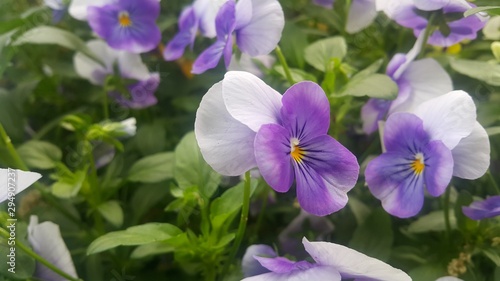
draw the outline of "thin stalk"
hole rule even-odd
[[[229,265],[235,258],[237,252],[244,237],[247,223],[249,210],[250,200],[250,192],[251,186],[250,177],[250,173],[248,170],[245,174],[245,179],[243,199],[243,203],[238,230],[235,239],[235,241],[229,255],[229,257],[224,268],[222,277],[226,275]]]
[[[81,279],[75,278],[70,275],[69,275],[48,261],[41,256],[36,253],[17,239],[16,238],[16,243],[15,245],[17,246],[27,254],[34,259],[44,265],[51,270],[61,276],[67,279],[67,280],[76,281],[81,281]],[[9,233],[4,229],[0,227],[0,233],[6,240],[10,237]]]
[[[27,171],[28,171],[28,168],[25,163],[24,163],[15,149],[10,138],[7,134],[2,124],[0,122],[0,136],[6,147],[10,155],[14,161],[16,166],[20,169]]]
[[[451,227],[449,214],[449,210],[450,198],[451,189],[449,186],[446,190],[444,198],[444,202],[443,206],[444,210],[444,215],[446,231],[446,238],[448,245],[450,241],[449,240],[451,236]]]
[[[275,50],[279,60],[283,68],[287,79],[289,83],[293,85],[295,83],[292,76],[291,72],[284,56],[279,46],[277,46]]]
[[[430,17],[429,18],[427,25],[424,31],[424,36],[421,47],[420,53],[418,57],[421,58],[424,56],[425,51],[425,47],[430,36],[433,31],[434,27],[433,25],[432,25],[435,19],[436,15],[435,13],[432,13]]]

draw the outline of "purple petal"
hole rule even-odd
[[[389,76],[393,77],[396,71],[403,65],[404,65],[407,60],[406,56],[404,54],[398,53],[399,54],[395,54],[389,62],[386,69],[386,74]]]
[[[114,92],[110,93],[110,94],[121,106],[129,108],[138,109],[145,108],[153,105],[157,103],[157,100],[154,94],[160,82],[160,78],[158,73],[152,73],[149,79],[141,81],[130,86],[128,88],[131,94],[131,98],[127,99],[118,93]]]
[[[216,42],[200,54],[198,58],[194,62],[191,73],[196,74],[200,74],[204,72],[209,69],[215,68],[220,60],[221,57],[226,46],[226,41],[216,41]]]
[[[426,156],[425,160],[425,166],[424,175],[426,187],[430,195],[436,197],[441,195],[445,190],[451,180],[453,171],[454,163],[451,151],[440,141],[431,141],[422,152]]]
[[[363,124],[363,131],[367,134],[371,134],[378,129],[378,121],[383,120],[387,114],[388,111],[391,104],[391,100],[386,100],[380,99],[370,98],[366,104],[362,107],[361,112],[361,117]]]
[[[366,181],[371,193],[378,199],[382,201],[382,205],[387,212],[393,215],[401,218],[405,218],[413,216],[417,214],[423,206],[424,194],[424,183],[423,176],[415,174],[410,165],[410,160],[406,159],[412,156],[411,154],[396,152],[387,152],[370,161],[365,172]]]
[[[281,34],[284,27],[284,14],[281,6],[277,0],[252,0],[252,17],[250,22],[236,31],[237,45],[243,52],[252,56],[265,55],[269,54],[277,45],[281,38]]]
[[[386,123],[384,130],[384,144],[387,150],[387,151],[410,152],[414,154],[421,152],[420,149],[426,145],[430,140],[430,138],[423,128],[423,121],[415,115],[410,113],[395,113],[390,115]]]
[[[316,266],[302,270],[296,270],[286,273],[278,273],[272,272],[250,277],[244,279],[241,281],[294,281],[315,280],[319,280],[340,281],[341,277],[338,271],[334,267],[328,266],[324,266],[316,265]]]
[[[330,121],[330,105],[325,93],[320,86],[313,82],[305,81],[292,86],[284,93],[282,100],[283,106],[281,110],[281,114],[284,126],[288,130],[292,133],[292,137],[294,137],[304,141],[327,133]]]
[[[277,255],[273,248],[267,245],[250,245],[247,249],[243,257],[242,262],[242,269],[244,277],[247,277],[257,275],[264,273],[269,272],[269,270],[261,265],[253,256],[276,257]]]
[[[194,10],[191,6],[183,11],[179,20],[179,31],[174,37],[168,44],[165,48],[163,52],[164,59],[168,61],[176,60],[182,56],[186,47],[193,44],[195,39],[198,23]]]
[[[395,4],[389,7],[389,11],[385,10],[386,14],[395,21],[399,24],[405,27],[415,29],[423,30],[427,24],[428,20],[416,14],[414,5],[412,1],[409,1],[401,1],[402,3]]]
[[[283,257],[270,258],[254,256],[255,259],[258,260],[261,265],[271,271],[277,273],[288,273],[295,270],[305,270],[309,268],[314,267],[314,265],[308,262],[304,261],[295,262]]]
[[[491,196],[486,199],[481,201],[477,201],[473,202],[470,206],[466,207],[462,207],[463,213],[468,217],[474,220],[481,220],[487,218],[491,218],[500,215],[500,196],[498,195],[496,196]]]
[[[216,24],[217,40],[222,40],[226,41],[228,36],[230,36],[234,30],[236,21],[235,18],[235,4],[234,0],[229,0],[219,9],[216,19]]]
[[[289,133],[286,129],[279,125],[273,124],[266,124],[268,125],[263,125],[257,133],[254,144],[255,150],[255,158],[261,174],[268,184],[275,190],[279,192],[287,192],[291,186],[294,178],[291,162],[290,149],[291,151],[290,137]]]
[[[224,60],[226,69],[228,69],[229,66],[231,61],[232,55],[233,43],[232,36],[228,36],[227,38],[225,47],[223,53],[224,51]]]
[[[320,6],[324,7],[328,9],[332,9],[333,8],[334,0],[313,0],[313,3]]]

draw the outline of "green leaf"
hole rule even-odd
[[[105,65],[86,45],[80,38],[76,36],[72,33],[61,29],[49,26],[38,26],[27,31],[17,38],[11,45],[16,46],[26,44],[55,44],[73,50],[80,52],[102,65]]]
[[[108,233],[94,240],[89,246],[87,250],[87,255],[98,253],[104,251],[120,246],[136,246],[166,240],[182,233],[180,229],[173,225],[166,223],[149,223],[141,225],[134,226],[122,231],[117,231]]]
[[[290,21],[286,21],[280,43],[280,47],[287,61],[290,66],[296,66],[300,68],[303,68],[305,64],[304,57],[304,51],[308,44],[307,35],[302,27]]]
[[[446,266],[444,266],[438,263],[430,263],[414,268],[410,271],[408,273],[412,279],[412,281],[423,281],[436,280],[441,277],[448,275],[446,270]]]
[[[227,190],[218,198],[217,198],[212,202],[210,210],[210,220],[214,229],[218,229],[225,224],[229,224],[231,222],[227,220],[232,217],[242,207],[243,201],[244,186],[245,182],[243,181],[237,185]],[[251,194],[254,192],[257,185],[257,181],[252,179],[251,184]]]
[[[175,150],[175,166],[174,171],[175,179],[181,189],[184,189],[193,186],[197,186],[200,193],[207,198],[210,198],[216,190],[222,177],[210,167],[204,160],[197,143],[194,132],[190,132],[183,137]]]
[[[98,206],[97,209],[102,216],[109,222],[116,227],[120,227],[123,223],[123,211],[118,201],[112,200],[113,201],[108,201]]]
[[[498,267],[500,267],[500,253],[498,250],[491,248],[493,249],[481,249],[481,252],[487,257]]]
[[[132,253],[131,256],[132,259],[139,259],[144,258],[150,256],[172,252],[175,250],[175,247],[163,241],[159,241],[161,242],[155,242],[148,244],[138,246]]]
[[[396,83],[388,76],[383,74],[375,74],[367,75],[363,72],[357,75],[356,75],[350,80],[341,93],[341,95],[348,95],[360,97],[361,96],[367,96],[372,98],[389,99],[387,100],[396,99],[398,92],[398,87]]]
[[[485,82],[491,85],[496,86],[500,86],[500,65],[493,63],[488,62],[471,60],[458,59],[456,60],[451,60],[451,67],[456,71],[462,74]]]
[[[151,124],[145,124],[139,127],[136,134],[134,138],[135,143],[140,152],[144,155],[149,155],[159,153],[164,150],[166,142],[166,132],[164,126],[159,122]]]
[[[173,174],[174,158],[174,154],[171,152],[164,152],[145,157],[136,162],[130,169],[128,175],[128,180],[133,182],[154,183],[166,180],[172,178]]]
[[[472,232],[471,230],[477,226],[477,223],[464,215],[462,209],[463,206],[469,206],[473,201],[472,195],[468,192],[465,190],[461,190],[455,202],[454,209],[454,213],[456,218],[457,224],[457,228],[461,230],[465,233],[466,232]]]
[[[22,145],[17,149],[20,156],[23,160],[30,168],[41,169],[50,169],[55,167],[55,163],[61,161],[62,157],[62,153],[60,149],[56,146],[51,143],[43,141],[32,140],[27,142]]]
[[[410,224],[408,228],[408,232],[413,233],[421,233],[433,231],[442,231],[446,230],[445,220],[444,215],[444,210],[435,211],[428,214],[420,217],[415,221]],[[453,209],[450,209],[449,213],[450,225],[452,229],[456,228],[456,218]]]
[[[22,139],[24,134],[23,129],[25,120],[21,105],[19,101],[14,93],[10,93],[1,88],[0,89],[0,122],[3,126],[10,138],[18,140]],[[3,55],[0,53],[0,60]]]
[[[383,63],[383,59],[379,59],[364,69],[358,72],[351,80],[358,79],[362,80],[360,79],[366,78],[377,72],[380,68]]]
[[[493,127],[487,128],[485,129],[488,135],[488,136],[492,136],[500,134],[500,126],[496,126],[498,127]]]
[[[372,212],[366,219],[362,225],[356,228],[352,238],[349,243],[349,247],[353,248],[366,254],[384,261],[388,260],[391,253],[391,247],[393,243],[393,234],[390,216],[382,209],[380,208]]]
[[[51,190],[54,195],[60,198],[71,198],[76,196],[82,187],[85,181],[88,168],[77,171],[73,174],[74,173],[67,172],[56,182],[51,186]]]
[[[317,82],[316,77],[300,69],[292,68],[290,68],[291,75],[293,80],[296,82],[304,81],[306,80],[310,81]],[[283,66],[277,64],[274,68],[275,71],[279,73],[282,77],[286,79],[286,75]]]
[[[486,11],[487,12],[491,15],[500,15],[500,6],[484,6],[482,7],[476,7],[468,10],[464,12],[464,17],[468,17],[469,16],[477,13]]]
[[[337,58],[341,62],[347,52],[347,45],[344,38],[339,36],[335,36],[327,39],[319,40],[306,47],[305,52],[305,61],[315,68],[321,71],[325,72],[327,64],[334,58]]]
[[[145,213],[167,196],[169,192],[169,188],[161,183],[150,185],[145,185],[137,188],[131,200],[130,206],[134,206],[133,210],[133,217],[132,221],[135,222],[139,220]]]
[[[362,202],[356,198],[355,197],[351,197],[350,199],[349,197],[348,205],[353,213],[356,219],[356,221],[358,225],[362,225],[363,223],[370,214],[371,212],[370,208],[367,206]]]

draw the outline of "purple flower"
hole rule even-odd
[[[482,29],[486,22],[487,18],[479,14],[475,14],[465,18],[462,13],[476,6],[464,0],[392,0],[380,1],[377,1],[377,9],[382,10],[392,19],[402,26],[413,29],[416,37],[423,33],[429,23],[429,18],[433,19],[431,24],[437,28],[429,35],[428,44],[439,46],[451,46],[465,39],[475,39],[478,31]]]
[[[468,217],[474,220],[479,220],[487,218],[495,217],[500,215],[500,195],[495,196],[491,196],[484,200],[480,201],[476,201],[472,203],[469,207],[462,207],[463,213]]]
[[[158,44],[161,38],[161,34],[159,29],[155,22],[160,13],[160,4],[158,0],[144,0],[140,1],[132,0],[115,0],[113,3],[102,6],[91,6],[87,8],[87,16],[89,24],[93,30],[113,48],[127,51],[135,53],[140,53],[149,51],[155,48]]]
[[[199,74],[207,70],[216,67],[222,56],[224,57],[226,69],[229,65],[231,60],[233,41],[233,32],[236,37],[236,43],[241,51],[253,57],[268,54],[274,49],[279,42],[284,25],[284,15],[281,6],[277,0],[242,0],[235,4],[234,0],[228,0],[220,9],[216,18],[216,24],[217,38],[216,42],[204,51],[197,59],[194,63],[192,73]]]
[[[277,257],[276,251],[268,245],[259,244],[257,245],[252,245],[248,247],[243,257],[242,262],[242,269],[244,277],[248,277],[265,273],[269,272],[269,270],[261,265],[253,256],[270,257],[272,258]]]
[[[41,174],[34,172],[28,172],[16,169],[8,169],[0,168],[0,203],[6,200],[10,197],[9,192],[11,192],[11,188],[9,188],[9,184],[8,178],[14,178],[17,184],[14,193],[17,194],[21,192],[30,186],[39,179],[41,178]]]
[[[452,176],[468,179],[476,179],[483,175],[489,167],[490,151],[489,140],[485,130],[476,120],[476,109],[471,97],[463,91],[454,91],[442,96],[424,102],[411,113],[397,113],[390,115],[385,125],[383,139],[386,151],[369,163],[365,172],[367,184],[372,194],[381,201],[384,208],[387,212],[397,217],[406,218],[416,215],[422,207],[424,198],[424,185],[430,195],[436,197],[443,193],[450,181]]]
[[[327,242],[309,242],[306,238],[302,238],[302,242],[306,250],[315,262],[301,261],[295,262],[283,257],[265,257],[254,255],[255,259],[270,272],[246,278],[241,281],[273,281],[288,280],[292,281],[297,280],[321,280],[340,281],[342,278],[347,279],[379,281],[410,281],[411,279],[406,273],[383,262],[341,245]]]
[[[78,278],[76,272],[70,253],[60,233],[59,226],[49,221],[41,223],[38,223],[38,216],[31,216],[28,228],[28,239],[34,251],[55,266],[69,275],[75,278]],[[67,279],[59,275],[43,265],[37,262],[34,276],[43,280],[58,281],[63,281]]]
[[[224,175],[239,175],[257,166],[262,176],[273,189],[279,192],[287,192],[295,181],[298,201],[302,208],[309,213],[320,216],[330,214],[344,207],[347,202],[347,193],[357,181],[359,166],[354,155],[333,138],[327,135],[330,119],[330,106],[325,94],[317,84],[308,81],[295,84],[286,91],[283,97],[251,73],[231,71],[226,74],[224,80],[214,85],[204,97],[197,112],[195,123],[195,134],[202,153],[206,161],[218,172]]]
[[[452,83],[451,79],[445,70],[434,60],[429,58],[415,61],[414,60],[421,50],[423,36],[420,36],[411,50],[406,55],[402,54],[396,54],[389,63],[386,70],[386,74],[392,78],[399,88],[398,96],[394,101],[388,100],[371,98],[363,107],[361,111],[361,116],[363,123],[363,130],[366,134],[370,134],[374,132],[378,129],[378,121],[383,120],[389,115],[396,112],[409,111],[425,101],[452,91]]]
[[[137,109],[152,106],[158,102],[154,94],[160,82],[160,78],[158,73],[150,73],[148,69],[141,59],[140,55],[122,51],[118,51],[109,47],[102,40],[93,40],[88,42],[86,46],[104,62],[105,66],[103,66],[90,59],[83,54],[77,53],[74,58],[74,64],[76,72],[81,76],[89,80],[92,84],[104,86],[107,75],[117,74],[124,78],[137,80],[137,82],[127,86],[130,93],[130,97],[124,97],[121,93],[115,92],[110,92],[109,95],[115,99],[118,103],[124,107]],[[119,73],[114,73],[115,65]]]

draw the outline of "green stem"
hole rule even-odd
[[[16,243],[15,245],[17,246],[27,254],[34,259],[44,265],[51,270],[61,276],[67,279],[67,280],[76,281],[81,281],[81,279],[75,278],[70,275],[69,275],[48,261],[41,256],[36,253],[17,239],[16,238]],[[6,240],[10,237],[9,233],[4,229],[0,227],[0,233]]]
[[[424,37],[421,46],[420,54],[419,54],[418,58],[423,58],[425,51],[425,47],[430,36],[434,29],[433,23],[437,14],[434,13],[433,12],[429,18],[426,28],[424,31]]]
[[[446,240],[449,242],[447,243],[451,242],[449,240],[451,236],[451,227],[449,213],[450,195],[451,191],[451,187],[448,187],[446,190],[444,198],[444,202],[443,206],[444,210],[444,215],[446,231]]]
[[[500,189],[493,176],[494,175],[492,175],[490,170],[489,169],[487,173],[488,175],[490,180],[494,188],[498,195],[499,193],[500,195]]]
[[[103,92],[103,107],[104,119],[107,120],[109,119],[108,96],[107,92],[105,89]]]
[[[84,111],[84,107],[81,107],[77,109],[63,115],[51,121],[40,129],[32,138],[32,139],[37,140],[41,139],[44,136],[51,130],[60,124],[61,120],[62,120],[66,117],[73,114]]]
[[[284,56],[279,46],[277,46],[275,50],[279,60],[283,68],[287,79],[289,83],[293,85],[295,83],[292,76],[291,72]]]
[[[236,235],[234,243],[223,271],[223,276],[225,276],[229,267],[229,264],[234,261],[237,252],[244,237],[247,223],[249,210],[250,200],[250,192],[251,186],[250,177],[250,173],[248,170],[245,174],[245,179],[243,199],[243,203],[238,230]]]
[[[10,138],[7,134],[2,124],[0,122],[0,136],[6,147],[11,157],[14,161],[14,164],[20,169],[25,170],[23,171],[28,171],[28,167],[26,165],[22,160],[15,149]]]

